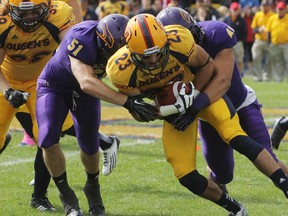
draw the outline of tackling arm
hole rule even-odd
[[[213,78],[206,87],[205,89],[205,93],[209,96],[211,103],[213,103],[222,98],[225,93],[227,92],[231,85],[231,83],[233,72],[235,61],[234,53],[233,48],[228,48],[230,49],[225,49],[218,53],[214,59],[216,67],[216,71]]]

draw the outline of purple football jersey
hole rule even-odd
[[[58,83],[64,81],[66,81],[62,83],[66,86],[72,86],[79,85],[72,73],[70,61],[68,55],[79,60],[88,65],[94,66],[93,67],[96,75],[100,78],[105,74],[105,70],[106,62],[103,57],[102,50],[97,48],[97,36],[95,31],[98,21],[86,21],[76,25],[67,32],[60,46],[52,58],[45,67],[40,77],[49,82],[54,83]],[[81,47],[81,49],[77,48]]]
[[[206,36],[205,47],[203,47],[209,55],[213,58],[223,49],[232,48],[237,43],[237,39],[234,31],[231,27],[224,23],[219,21],[205,21],[203,22],[199,22],[196,24],[205,30]],[[235,65],[231,82],[231,86],[226,94],[232,102],[236,109],[242,104],[245,99],[247,95],[247,90],[242,82],[239,70],[235,62]]]

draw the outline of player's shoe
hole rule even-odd
[[[30,204],[31,207],[37,209],[41,211],[53,212],[57,210],[52,206],[52,205],[48,199],[47,197],[32,197]]]
[[[24,130],[24,134],[22,140],[18,145],[21,146],[34,146],[35,144],[34,140],[30,137],[28,133]]]
[[[229,212],[228,216],[248,216],[248,212],[244,205],[240,203],[241,207],[240,211],[235,214],[233,212]]]
[[[6,148],[10,142],[11,140],[11,134],[8,132],[7,132],[5,141],[3,146],[1,150],[0,149],[0,154],[2,154],[2,153]]]
[[[96,206],[95,206],[90,209],[89,210],[89,215],[92,216],[104,216],[106,215],[104,206],[100,205]]]
[[[74,192],[68,197],[67,195],[67,198],[65,197],[61,194],[59,196],[61,201],[64,208],[64,209],[66,216],[83,216],[83,212],[82,211],[79,207],[78,202],[78,200]]]
[[[117,161],[117,157],[118,149],[120,144],[120,140],[117,137],[113,136],[111,137],[113,140],[111,147],[109,149],[103,150],[102,149],[103,155],[103,161],[102,174],[106,176],[109,175],[116,166]]]
[[[287,130],[286,130],[282,127],[280,123],[285,117],[284,116],[280,119],[276,120],[276,121],[273,127],[271,136],[271,140],[272,146],[276,149],[278,149],[281,141],[284,137],[286,133]]]
[[[87,181],[83,189],[86,197],[88,201],[89,209],[89,215],[92,216],[105,216],[105,207],[104,207],[100,191],[100,185],[97,179],[93,179],[95,180],[87,180]]]
[[[30,182],[29,184],[30,186],[34,186],[35,182],[35,181],[34,177]]]

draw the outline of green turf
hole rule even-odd
[[[228,215],[225,210],[210,202],[194,195],[180,185],[174,177],[170,165],[165,161],[160,140],[141,140],[127,136],[121,136],[121,144],[118,156],[118,163],[116,168],[110,176],[100,176],[102,196],[107,210],[107,215],[122,216],[202,216],[212,215],[217,216]],[[22,147],[18,146],[23,133],[12,131],[13,140],[4,153],[0,156],[0,171],[1,175],[0,190],[0,216],[51,215],[46,213],[42,213],[28,206],[33,188],[28,184],[33,177],[33,160],[35,153],[35,147]],[[233,182],[228,185],[228,190],[234,198],[245,204],[251,216],[281,216],[287,215],[287,200],[280,190],[276,188],[270,180],[261,174],[256,169],[245,157],[235,153],[235,176]],[[85,177],[78,153],[77,143],[74,138],[66,136],[61,140],[64,151],[67,156],[67,170],[70,183],[79,198],[80,205],[86,215],[88,215],[87,202],[82,190]],[[257,83],[245,78],[244,81],[255,89],[264,108],[288,108],[288,103],[285,97],[285,87],[287,90],[287,83]],[[58,211],[52,215],[64,215],[58,196],[58,192],[53,182],[49,186],[49,198]],[[276,152],[279,158],[286,162],[288,146],[284,141]],[[198,153],[198,168],[200,173],[207,175],[204,159],[201,150]],[[270,128],[275,117],[280,117],[276,114],[265,114],[265,120]]]

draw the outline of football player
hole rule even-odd
[[[116,50],[125,44],[124,31],[126,25],[129,19],[126,16],[117,14],[107,16],[100,21],[85,21],[71,28],[67,33],[55,54],[47,64],[40,75],[37,83],[38,87],[37,92],[36,114],[39,131],[39,146],[43,149],[44,159],[54,181],[60,193],[60,198],[62,202],[66,215],[82,215],[76,195],[68,183],[66,175],[65,157],[60,147],[59,140],[62,125],[69,110],[73,118],[76,135],[80,148],[80,155],[87,174],[87,179],[84,188],[84,192],[88,200],[90,215],[105,215],[105,210],[100,193],[99,176],[99,134],[94,132],[99,130],[101,112],[100,103],[100,99],[119,105],[123,106],[127,109],[146,121],[153,120],[159,116],[158,111],[155,107],[142,101],[142,97],[130,97],[113,90],[102,82],[101,79],[105,74],[105,68],[107,60]],[[51,118],[51,116],[57,116],[57,118]]]
[[[187,110],[172,119],[165,117],[162,135],[163,145],[166,159],[172,166],[176,177],[182,185],[195,194],[210,200],[229,211],[231,215],[247,215],[247,211],[243,205],[231,198],[228,194],[224,192],[212,181],[206,178],[197,171],[196,166],[196,155],[197,121],[194,121],[198,112],[200,117],[212,124],[221,134],[222,138],[232,147],[250,159],[258,169],[271,178],[275,184],[280,187],[287,197],[288,183],[288,179],[284,173],[265,149],[260,145],[247,136],[240,126],[238,116],[230,101],[225,97],[213,103],[211,103],[206,90],[207,83],[212,82],[215,71],[215,64],[213,60],[200,46],[195,44],[193,37],[189,30],[179,25],[169,25],[164,28],[161,22],[153,16],[148,14],[140,14],[130,19],[125,30],[125,34],[127,45],[118,50],[109,60],[106,69],[108,75],[114,85],[122,92],[128,95],[144,94],[152,90],[152,91],[163,86],[170,81],[179,80],[186,82],[193,81],[196,89],[200,92],[190,107],[183,107]],[[194,81],[191,71],[184,68],[187,66],[197,68],[197,73]],[[285,179],[284,184],[279,183],[281,178]]]
[[[157,16],[164,25],[171,25],[178,24],[183,26],[190,30],[196,41],[215,61],[217,74],[216,72],[212,82],[205,88],[212,103],[218,100],[226,94],[229,98],[236,109],[239,117],[241,126],[247,135],[262,145],[272,156],[287,175],[288,173],[288,168],[282,161],[278,160],[271,147],[269,133],[265,124],[261,110],[261,106],[257,101],[255,93],[251,87],[243,84],[237,64],[234,58],[233,46],[237,43],[237,39],[235,35],[234,30],[223,22],[213,21],[196,22],[190,14],[181,8],[171,7],[162,10]],[[211,170],[210,179],[218,183],[224,188],[226,184],[232,181],[233,177],[234,164],[233,149],[225,143],[214,128],[207,121],[199,120],[199,130],[202,140],[203,152],[208,165]]]

